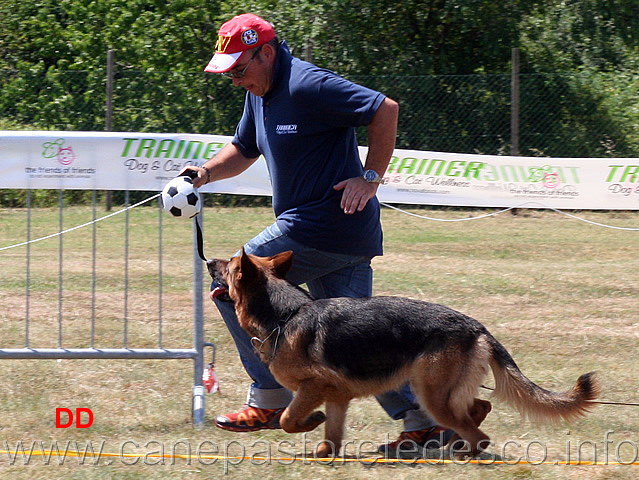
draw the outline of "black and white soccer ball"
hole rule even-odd
[[[186,176],[178,176],[167,183],[162,191],[161,195],[164,209],[174,217],[183,218],[192,218],[200,212],[201,206],[201,202],[199,193],[193,185],[191,177]]]

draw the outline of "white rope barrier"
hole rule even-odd
[[[550,210],[576,220],[589,224],[605,228],[627,231],[639,231],[639,228],[627,227],[622,227],[604,224],[586,219],[555,208],[546,206],[542,204],[532,203],[526,203],[516,206],[506,208],[499,211],[473,217],[468,217],[453,219],[436,218],[412,213],[386,203],[380,202],[380,204],[387,208],[392,209],[410,216],[432,221],[445,222],[458,222],[482,219],[499,215],[514,209],[525,207],[529,208],[533,205]]]
[[[526,203],[516,206],[506,208],[498,211],[477,216],[452,219],[437,218],[413,213],[383,202],[379,202],[382,206],[399,212],[411,216],[431,221],[444,222],[459,222],[477,220],[497,216],[517,208],[525,207],[529,208],[533,205],[550,210],[576,220],[599,227],[627,231],[639,231],[639,228],[614,226],[586,219],[555,208],[535,203]],[[125,212],[160,197],[160,193],[135,204],[118,211],[97,219],[62,231],[36,239],[4,247],[0,247],[0,251],[2,251],[38,242],[65,234],[75,230],[83,228]]]
[[[0,247],[0,251],[2,251],[42,241],[47,239],[54,238],[67,233],[92,225],[97,222],[102,221],[122,213],[126,212],[126,211],[158,198],[160,194],[155,195],[135,204],[115,212],[86,223],[49,235],[25,242],[3,247]]]

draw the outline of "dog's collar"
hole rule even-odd
[[[271,361],[274,357],[276,352],[279,339],[283,328],[289,320],[303,308],[308,304],[304,304],[297,309],[293,311],[284,319],[279,320],[278,326],[273,329],[263,340],[256,336],[251,337],[250,341],[252,345],[260,355],[264,354],[263,350],[266,343],[269,339],[275,335],[275,338],[272,344],[271,352],[270,356],[266,361]]]
[[[268,361],[272,360],[276,352],[277,346],[283,325],[279,325],[273,329],[267,337],[263,340],[255,336],[251,338],[251,343],[260,355],[264,354],[263,349],[266,342],[274,335],[276,335],[273,344],[270,357],[269,356]],[[280,323],[284,324],[284,321],[280,321]]]

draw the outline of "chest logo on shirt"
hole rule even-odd
[[[286,125],[277,125],[276,128],[276,132],[278,135],[287,134],[295,134],[298,132],[297,129],[297,124],[290,124]]]

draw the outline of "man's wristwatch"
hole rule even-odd
[[[363,173],[363,177],[366,182],[371,183],[382,184],[383,182],[383,178],[379,176],[379,174],[374,170],[368,169],[370,170],[365,170]]]

